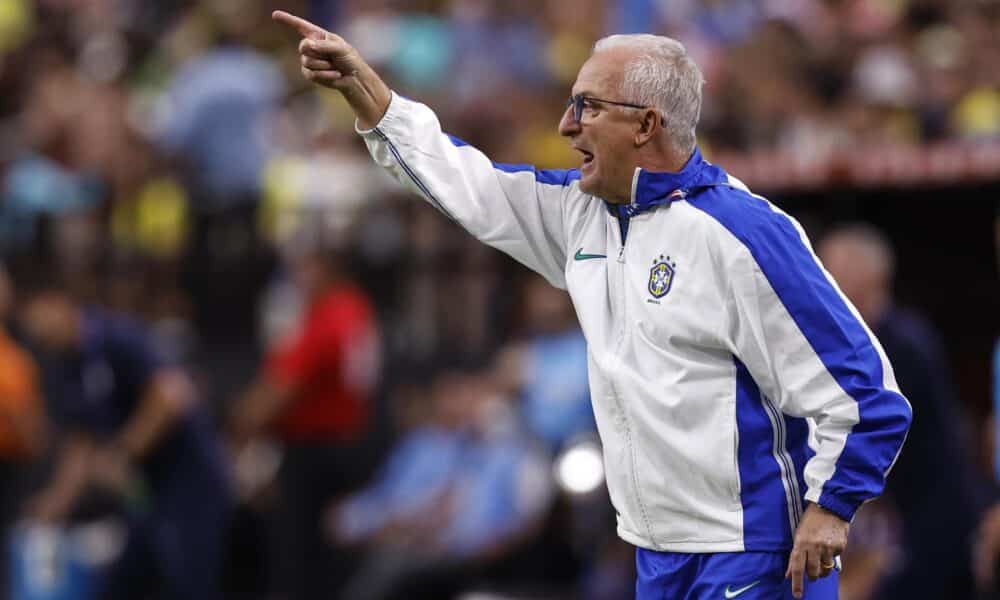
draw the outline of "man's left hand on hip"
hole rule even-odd
[[[800,599],[804,591],[804,571],[811,580],[827,576],[835,569],[837,558],[845,549],[850,525],[837,515],[815,504],[809,504],[796,531],[794,543],[785,577],[791,579],[793,596]]]

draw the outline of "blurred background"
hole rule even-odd
[[[1000,399],[1000,279],[1000,3],[995,0],[167,0],[0,0],[0,441],[0,525],[4,529],[2,591],[11,600],[100,598],[630,598],[634,581],[633,550],[616,539],[587,392],[586,349],[567,296],[461,231],[428,205],[407,195],[369,162],[346,103],[300,78],[295,36],[269,20],[272,9],[288,10],[341,34],[401,93],[435,107],[446,129],[500,161],[570,169],[578,159],[555,131],[573,80],[597,38],[616,31],[670,34],[684,43],[707,77],[699,143],[706,156],[802,221],[826,265],[884,343],[916,418],[885,497],[861,510],[852,527],[841,585],[844,598],[993,598],[1000,537],[993,412]]]

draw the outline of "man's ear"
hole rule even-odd
[[[662,126],[662,122],[659,113],[653,109],[644,109],[641,116],[639,127],[636,131],[634,141],[637,147],[643,146],[657,134]]]

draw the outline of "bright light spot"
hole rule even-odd
[[[587,441],[570,446],[560,454],[555,463],[555,474],[560,486],[566,491],[573,494],[587,494],[596,490],[604,481],[604,471],[601,450],[597,444],[591,441]]]

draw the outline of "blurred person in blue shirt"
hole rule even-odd
[[[896,476],[888,480],[887,493],[899,513],[902,532],[901,565],[881,582],[879,598],[972,598],[973,589],[969,540],[976,524],[976,499],[970,454],[962,442],[966,432],[944,349],[932,325],[918,314],[894,305],[892,289],[896,259],[890,243],[882,233],[868,224],[847,224],[830,231],[817,247],[822,261],[882,344],[901,388],[919,417],[913,421],[905,447],[894,466]]]
[[[523,287],[522,298],[526,337],[503,350],[499,361],[501,378],[511,393],[519,396],[521,401],[520,411],[529,431],[543,441],[550,452],[558,452],[574,436],[589,433],[596,435],[596,426],[591,405],[587,369],[587,350],[585,338],[577,323],[569,297],[563,292],[550,286],[540,277],[531,275]]]
[[[20,157],[9,166],[0,183],[0,235],[0,242],[5,248],[13,250],[27,248],[34,242],[40,218],[47,215],[57,216],[89,210],[96,205],[100,187],[95,179],[69,169],[42,155],[28,154]]]
[[[41,522],[61,524],[77,515],[83,500],[95,490],[113,493],[125,507],[128,535],[124,548],[108,573],[103,596],[112,599],[158,598],[217,599],[230,506],[230,491],[215,433],[198,403],[196,391],[184,370],[164,363],[156,354],[149,336],[140,325],[122,317],[80,306],[68,290],[47,282],[28,295],[21,316],[27,333],[50,357],[57,396],[53,418],[63,437],[52,478],[29,506],[28,516]]]
[[[225,208],[237,203],[255,200],[260,188],[260,178],[268,159],[266,127],[285,91],[284,79],[272,60],[243,42],[255,26],[256,9],[251,7],[218,16],[217,23],[221,30],[218,44],[182,65],[172,79],[163,100],[164,119],[160,126],[160,143],[171,153],[187,161],[191,180],[201,195],[200,204],[214,208]]]
[[[553,496],[545,456],[520,432],[509,406],[496,392],[495,384],[482,373],[447,371],[435,378],[429,393],[431,415],[427,422],[411,430],[393,449],[384,468],[369,487],[336,507],[331,520],[333,535],[342,543],[365,544],[369,556],[342,597],[351,599],[444,597],[487,575],[490,569],[536,532]]]
[[[426,384],[402,382],[397,385],[393,401],[397,408],[396,422],[402,433],[371,483],[366,487],[332,507],[330,525],[332,536],[338,543],[345,545],[377,546],[383,541],[390,543],[396,540],[391,531],[408,529],[406,522],[420,517],[423,511],[440,499],[459,466],[462,458],[462,440],[455,430],[460,426],[448,412],[439,409],[432,400],[433,393]],[[439,378],[436,384],[438,388],[447,384]]]

